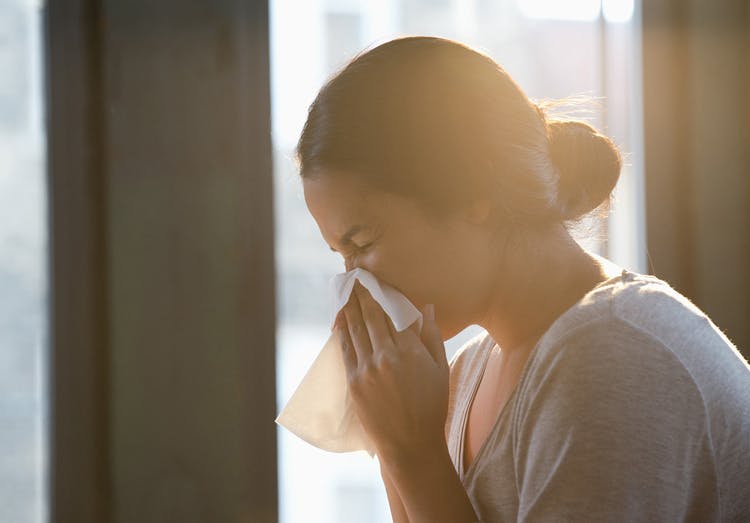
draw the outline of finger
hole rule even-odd
[[[402,346],[403,343],[410,344],[415,342],[420,339],[418,323],[415,321],[402,331],[398,331],[391,318],[386,315],[386,320],[390,335],[395,347]]]
[[[394,341],[394,345],[396,345],[396,341],[397,331],[395,326],[391,318],[387,316],[386,317],[386,321],[389,331],[392,340]]]
[[[377,301],[373,298],[368,289],[356,282],[354,289],[357,295],[362,315],[370,338],[373,355],[386,351],[396,349],[387,323],[389,319],[387,315]]]
[[[362,365],[370,360],[372,353],[371,343],[369,337],[366,326],[364,322],[356,294],[352,292],[349,300],[344,308],[345,317],[349,335],[355,349],[357,357],[358,365]]]
[[[439,327],[435,319],[434,304],[428,304],[422,309],[423,319],[423,326],[420,338],[429,351],[436,363],[442,367],[448,367],[447,357],[444,344]]]
[[[338,326],[336,329],[340,343],[348,381],[352,380],[356,372],[358,363],[356,354],[350,337],[348,331],[345,318],[342,315],[338,321]]]
[[[417,322],[415,322],[407,328],[402,331],[393,333],[394,343],[400,347],[413,347],[426,348],[433,360],[440,366],[447,365],[447,361],[445,351],[445,347],[438,327],[434,319],[434,311],[431,317],[428,312],[430,306],[424,306],[421,310],[423,319],[421,333],[419,330]]]
[[[409,327],[401,331],[397,331],[394,326],[392,329],[392,334],[395,346],[404,348],[411,347],[419,347],[422,343],[419,334],[415,331],[417,331],[416,327],[412,328],[411,324]],[[416,321],[415,323],[412,325],[416,325]]]

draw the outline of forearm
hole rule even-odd
[[[398,492],[401,501],[411,523],[474,523],[478,520],[467,494],[455,470],[444,441],[434,451],[403,457],[384,459],[382,466]]]
[[[381,462],[380,467],[381,476],[384,483],[389,504],[393,523],[409,523],[409,519],[400,496],[382,463]]]

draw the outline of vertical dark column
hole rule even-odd
[[[750,99],[750,4],[742,0],[723,0],[715,2],[665,0],[643,1],[644,68],[645,184],[648,246],[655,274],[667,280],[702,308],[748,357],[750,349],[750,231]]]
[[[275,286],[268,46],[268,9],[266,1],[214,0],[96,1],[74,25],[63,17],[70,9],[49,5],[50,91],[50,189],[53,203],[55,330],[53,337],[56,464],[54,521],[139,522],[189,521],[273,522],[277,520],[275,361]],[[70,49],[60,46],[60,33],[79,38],[80,68],[71,62]],[[70,96],[82,98],[82,108],[71,115]],[[78,245],[67,243],[70,237],[84,236]],[[71,325],[68,316],[80,317],[79,324]]]
[[[48,315],[50,320],[49,385],[50,520],[61,523],[96,523],[109,521],[111,494],[109,452],[109,340],[106,201],[105,186],[106,161],[102,146],[103,139],[100,38],[97,1],[72,0],[68,2],[49,2],[45,9],[45,34],[48,187],[49,273],[50,291]]]
[[[669,279],[670,284],[688,296],[694,295],[692,230],[694,218],[690,207],[693,197],[693,172],[686,149],[690,124],[687,42],[687,14],[679,2],[668,0],[642,1],[643,17],[643,30],[644,128],[646,236],[652,269],[656,275]]]

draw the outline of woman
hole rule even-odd
[[[338,319],[350,389],[361,422],[374,441],[394,521],[431,522],[518,521],[750,521],[750,367],[723,333],[696,307],[659,278],[631,272],[580,247],[567,228],[594,210],[606,208],[620,172],[621,158],[613,142],[583,122],[554,120],[527,98],[506,72],[487,56],[455,41],[429,37],[407,37],[392,40],[356,57],[323,87],[312,105],[296,150],[307,205],[328,245],[344,257],[347,270],[362,266],[406,295],[425,315],[423,331],[399,331],[360,284]],[[473,323],[486,331],[465,344],[448,364],[442,342]]]

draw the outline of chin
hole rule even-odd
[[[452,338],[461,332],[462,329],[453,329],[446,333],[445,332],[441,330],[441,338],[444,342]]]
[[[450,339],[462,332],[465,329],[471,325],[470,323],[457,322],[453,322],[449,323],[444,321],[444,322],[438,324],[442,340],[445,341]]]
[[[443,321],[441,322],[438,315],[438,311],[436,309],[435,313],[437,317],[438,323],[438,328],[440,332],[441,340],[445,341],[453,337],[462,331],[466,326],[456,325],[450,325]],[[419,305],[418,307],[421,312],[425,305]]]

